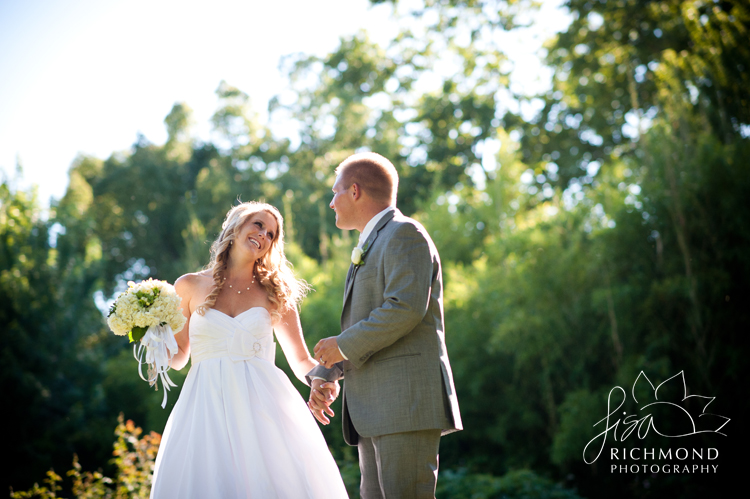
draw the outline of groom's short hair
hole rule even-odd
[[[375,200],[392,206],[396,206],[396,195],[398,188],[398,174],[392,163],[386,158],[376,153],[366,152],[350,156],[339,165],[336,170],[336,175],[340,177],[344,187],[348,189],[353,183],[357,183],[365,193]]]

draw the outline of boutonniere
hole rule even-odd
[[[360,266],[364,264],[364,258],[368,250],[369,246],[369,241],[361,248],[357,246],[353,249],[351,257],[352,262],[356,267]]]

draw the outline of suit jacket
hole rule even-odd
[[[358,435],[369,437],[394,433],[442,428],[443,434],[463,429],[452,374],[445,343],[442,276],[440,258],[432,240],[422,225],[396,210],[385,215],[377,224],[365,244],[366,251],[363,265],[350,267],[346,283],[341,320],[341,333],[337,339],[339,347],[348,359],[331,369],[317,366],[308,374],[330,380],[344,378],[342,415],[345,441],[356,446]]]

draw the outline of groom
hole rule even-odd
[[[440,435],[463,429],[445,342],[441,264],[437,250],[423,226],[396,209],[397,173],[390,161],[376,153],[362,153],[348,157],[337,169],[330,206],[336,213],[337,228],[360,231],[359,243],[353,252],[345,287],[341,320],[341,334],[321,340],[314,349],[315,358],[321,363],[307,375],[310,379],[321,378],[326,380],[345,379],[342,402],[344,439],[349,445],[357,445],[362,476],[360,490],[363,498],[434,498],[437,477]]]

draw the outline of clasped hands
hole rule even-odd
[[[335,415],[329,405],[338,397],[340,389],[338,381],[328,382],[321,379],[313,379],[311,385],[310,399],[307,405],[316,419],[324,425],[330,424],[330,420],[326,417],[326,413],[332,417]],[[319,341],[314,348],[314,357],[322,365],[327,368],[331,368],[336,363],[344,360],[338,347],[337,342],[335,337],[330,337]]]
[[[340,388],[338,381],[329,382],[319,378],[312,380],[311,385],[310,399],[307,404],[310,410],[314,416],[321,424],[326,425],[331,423],[326,414],[332,417],[335,415],[329,405],[339,396]]]

